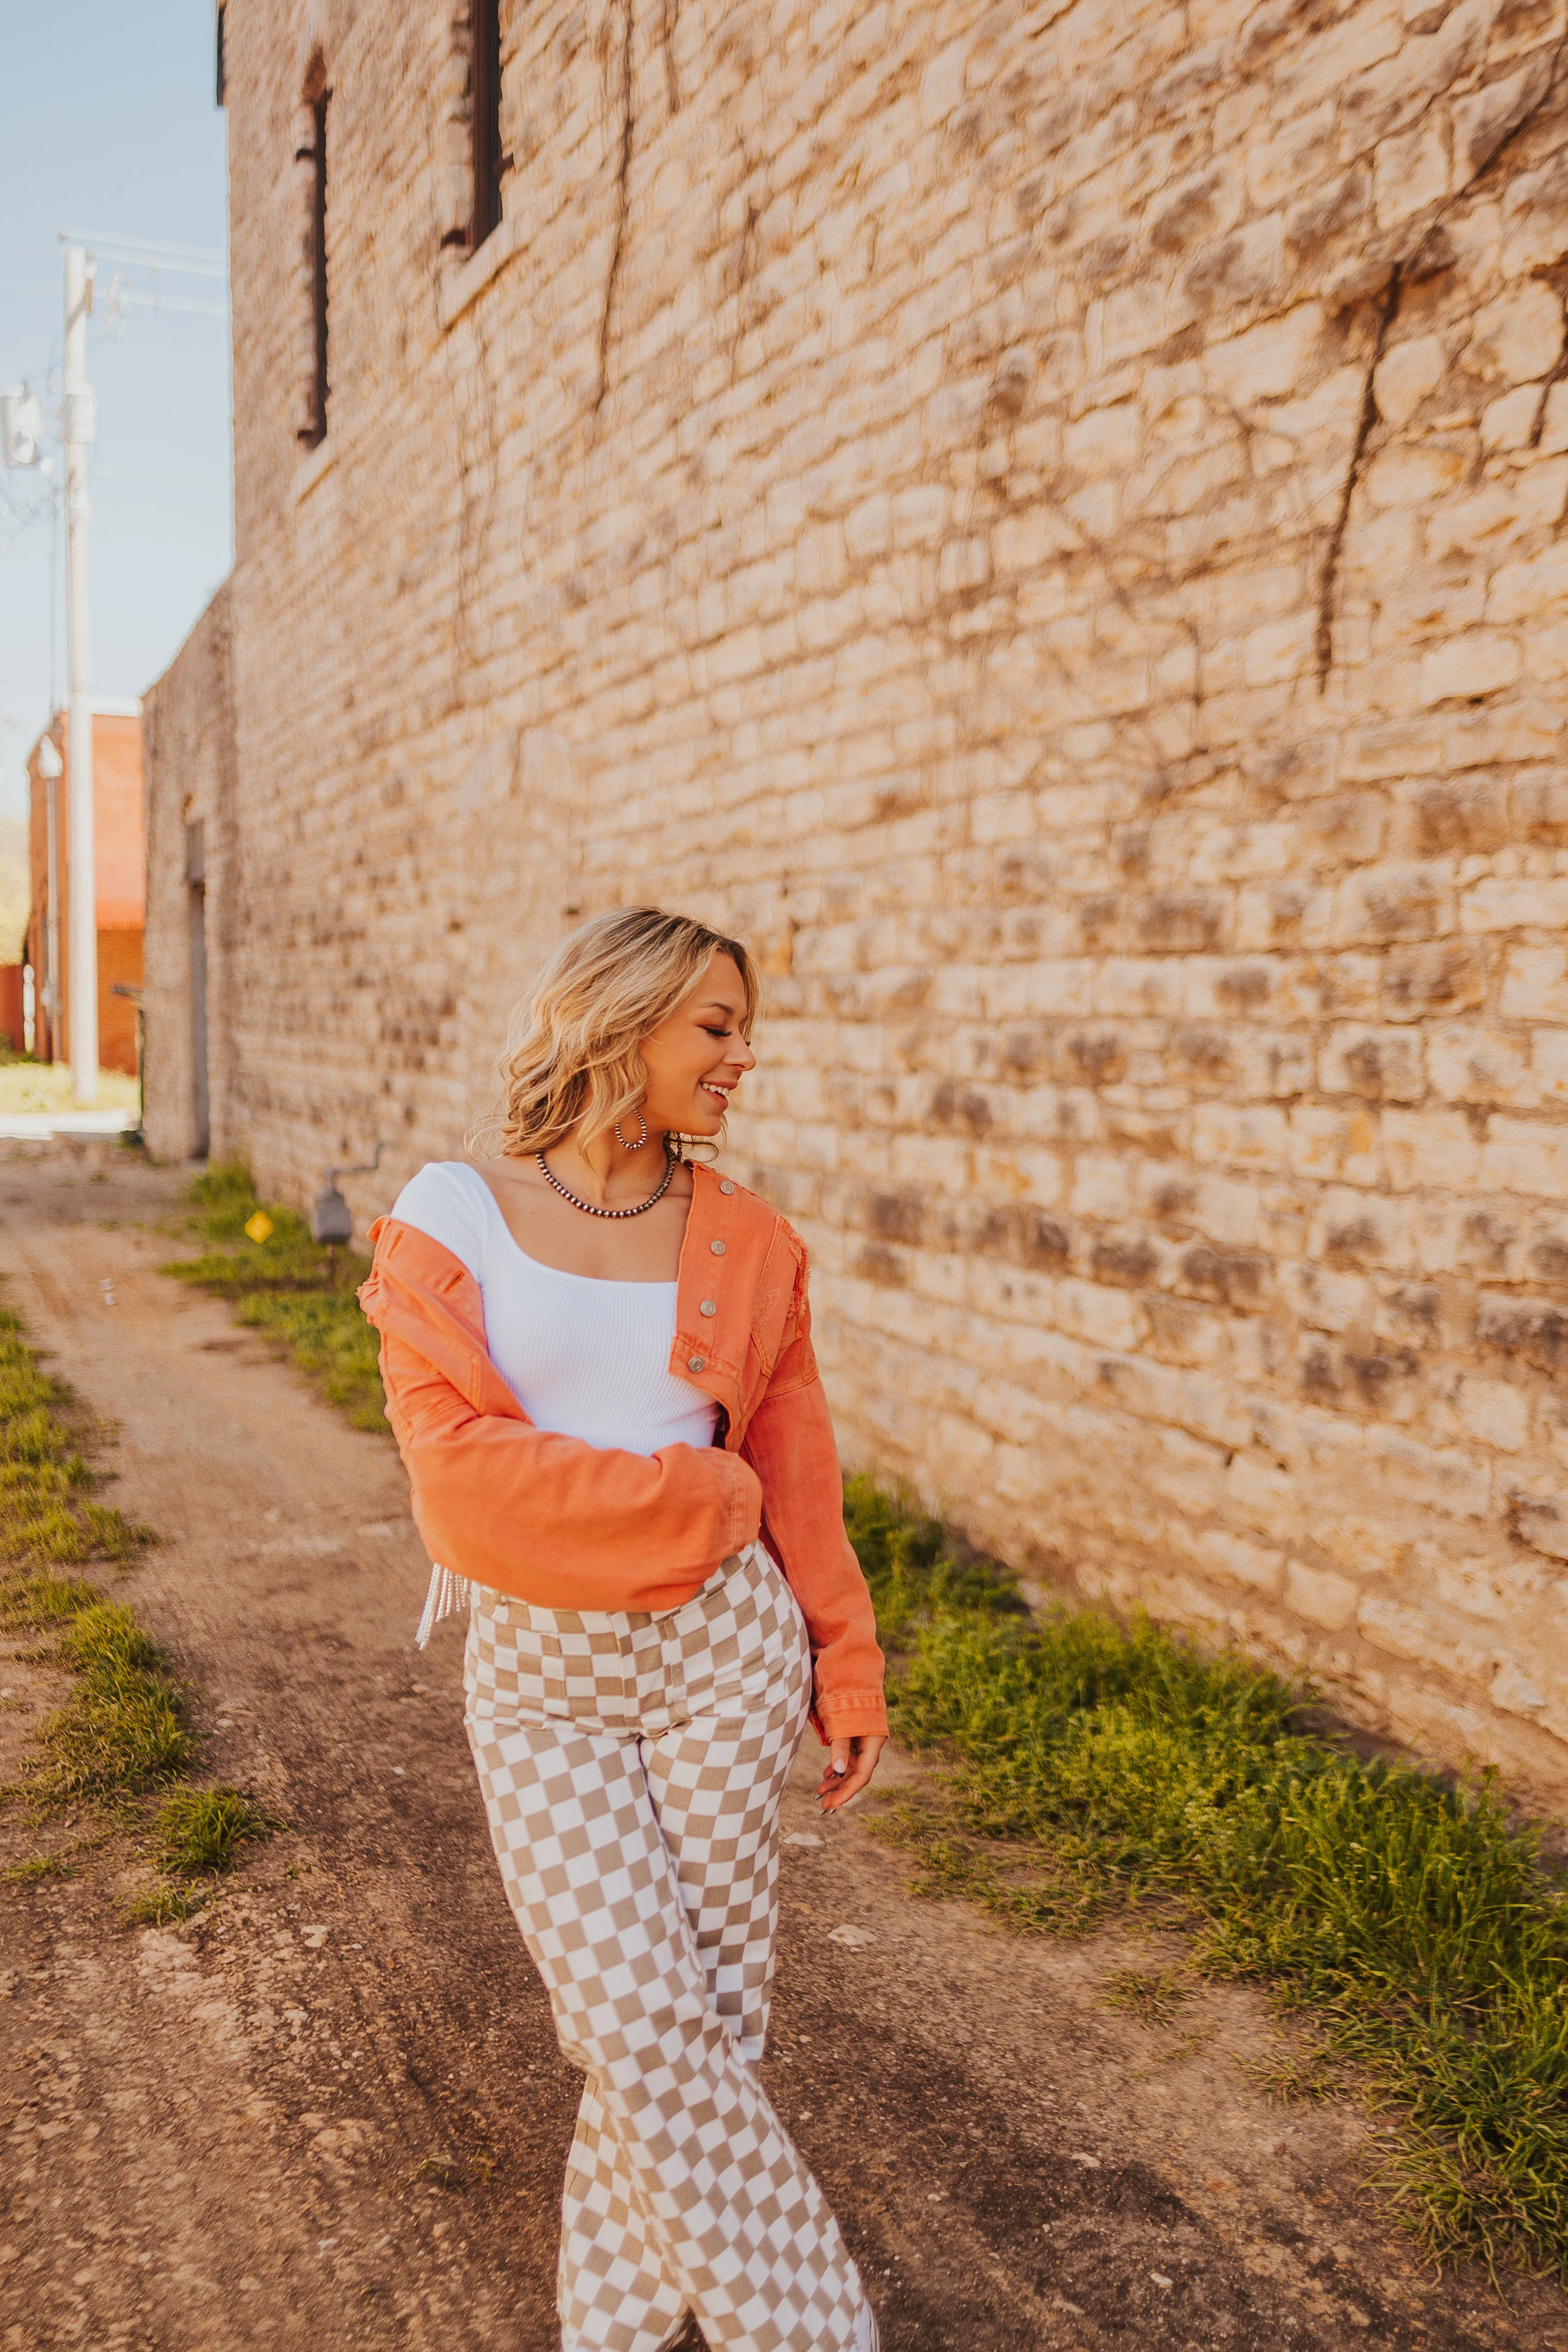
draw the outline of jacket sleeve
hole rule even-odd
[[[815,1659],[815,1710],[823,1738],[888,1731],[883,1666],[870,1594],[844,1525],[843,1486],[831,1420],[812,1348],[803,1253],[793,1329],[745,1432],[742,1451],[762,1481],[764,1539],[783,1568],[805,1620]]]
[[[677,1444],[649,1457],[540,1430],[524,1418],[480,1412],[405,1336],[384,1328],[381,1361],[389,1419],[409,1476],[413,1514],[428,1552],[453,1572],[542,1608],[614,1612],[668,1610],[694,1596],[718,1564],[756,1537],[760,1520],[760,1488],[754,1471],[733,1454]]]

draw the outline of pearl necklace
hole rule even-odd
[[[559,1195],[582,1213],[604,1219],[621,1220],[646,1213],[663,1197],[671,1182],[677,1161],[665,1140],[666,1171],[658,1186],[644,1201],[629,1207],[610,1209],[585,1202],[571,1192],[549,1168],[542,1150],[535,1152],[536,1162],[545,1180]]]

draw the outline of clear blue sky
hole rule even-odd
[[[58,397],[62,337],[61,229],[227,252],[226,116],[215,106],[213,0],[49,0],[26,7],[3,5],[5,100],[0,116],[0,384],[22,380]],[[102,696],[139,695],[165,667],[230,563],[233,540],[228,335],[226,319],[150,307],[150,297],[216,308],[227,299],[220,278],[162,277],[103,259],[89,336],[89,370],[99,396],[99,434],[91,480],[92,686]],[[43,522],[15,534],[0,503],[0,815],[25,807],[24,757],[50,711],[49,530]],[[37,498],[39,476],[10,471],[0,481],[17,504]],[[132,300],[116,330],[107,319],[109,284],[118,270]],[[57,693],[64,694],[63,575],[58,635]]]

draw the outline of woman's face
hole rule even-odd
[[[700,1137],[717,1134],[734,1087],[756,1060],[742,1032],[746,995],[739,971],[730,956],[716,952],[681,1004],[642,1041],[641,1052],[647,1074],[644,1115],[651,1132],[678,1132]]]

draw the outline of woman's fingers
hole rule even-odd
[[[818,1785],[817,1792],[824,1812],[841,1810],[863,1790],[871,1780],[886,1739],[878,1734],[837,1738],[831,1743],[829,1766]]]

